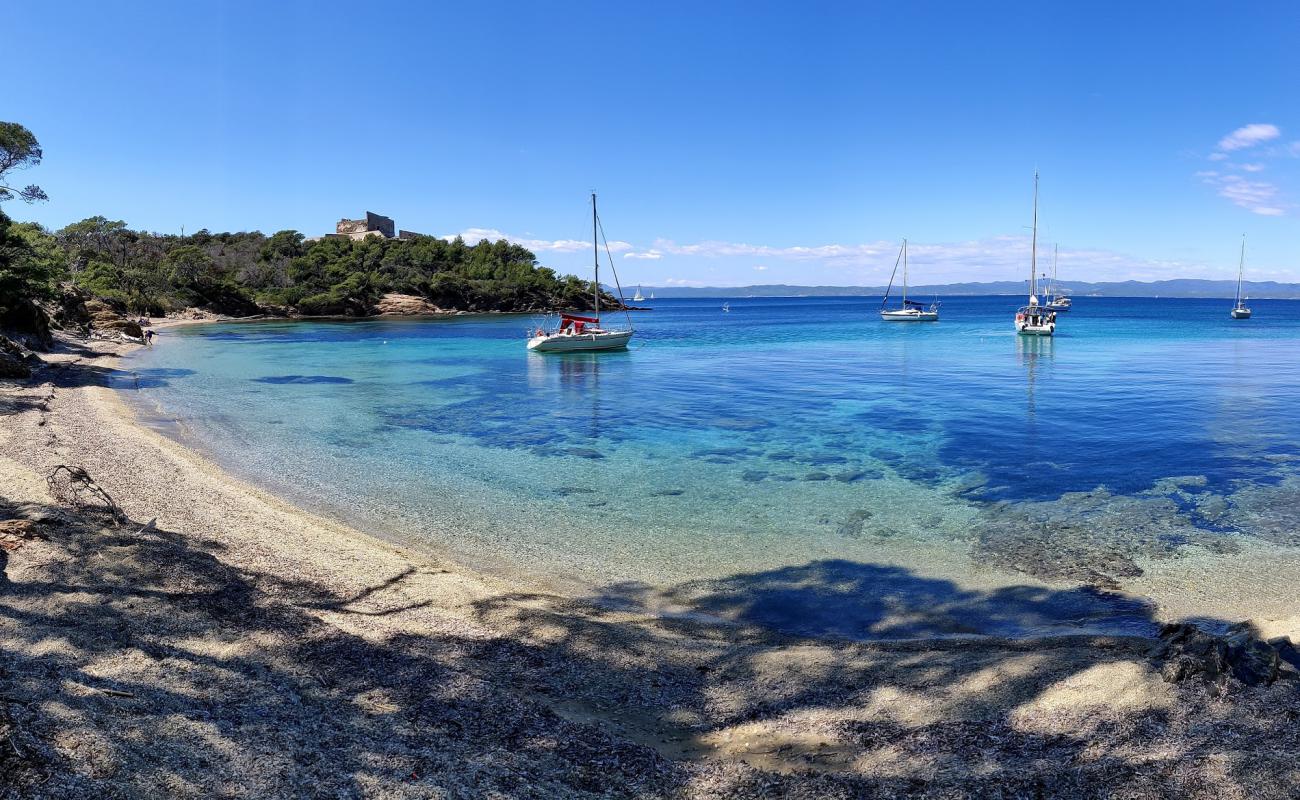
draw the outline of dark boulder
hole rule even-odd
[[[32,349],[47,350],[54,345],[50,325],[50,321],[44,309],[32,300],[23,299],[6,306],[0,306],[0,330],[11,338]]]
[[[42,363],[40,358],[14,341],[4,336],[0,336],[0,378],[17,379],[30,378],[33,367],[38,366]]]
[[[1287,637],[1280,637],[1266,641],[1261,639],[1253,627],[1247,623],[1231,626],[1224,634],[1213,634],[1187,623],[1171,623],[1163,626],[1157,644],[1152,648],[1151,656],[1161,667],[1162,675],[1166,681],[1173,683],[1194,679],[1210,682],[1221,682],[1230,678],[1248,686],[1268,685],[1283,677],[1295,677],[1298,668],[1290,661],[1300,662],[1300,654]]]

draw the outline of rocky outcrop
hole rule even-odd
[[[48,350],[53,344],[49,317],[41,306],[29,299],[22,299],[7,305],[0,306],[0,331],[25,346],[33,349]]]
[[[1212,634],[1187,623],[1171,623],[1163,627],[1157,644],[1152,652],[1153,659],[1161,665],[1162,675],[1167,682],[1176,683],[1194,679],[1215,683],[1231,678],[1249,686],[1269,685],[1281,678],[1300,679],[1300,652],[1287,636],[1262,641],[1248,622],[1233,626],[1221,635]]]
[[[0,336],[0,378],[19,379],[30,377],[33,367],[41,363],[40,358],[33,353],[7,337]]]
[[[103,300],[95,298],[86,301],[84,305],[90,319],[91,328],[96,331],[103,332],[116,332],[137,339],[143,336],[142,328],[136,320],[127,318],[123,312]]]
[[[86,307],[86,302],[92,298],[90,294],[70,283],[60,284],[54,298],[47,305],[46,309],[53,324],[60,329],[89,333],[91,322],[90,314]]]
[[[424,315],[443,313],[441,309],[424,298],[413,295],[394,293],[389,293],[382,296],[376,304],[374,313],[380,315],[401,315],[405,316]]]
[[[168,317],[175,319],[188,320],[215,320],[220,319],[220,315],[208,310],[195,307],[188,307],[179,311],[169,313]]]

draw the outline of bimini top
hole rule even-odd
[[[578,315],[574,314],[562,313],[559,328],[560,332],[570,328],[575,333],[582,333],[588,325],[599,326],[599,318]]]

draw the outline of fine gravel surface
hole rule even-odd
[[[981,638],[866,643],[782,636],[757,626],[687,614],[652,614],[612,599],[563,597],[507,577],[480,575],[435,555],[413,552],[303,511],[225,474],[201,457],[137,423],[109,387],[122,346],[66,339],[30,381],[0,384],[0,798],[315,797],[337,798],[1118,797],[1284,798],[1300,796],[1300,682],[1289,679],[1251,688],[1230,679],[1166,683],[1147,639],[1079,637],[1012,641]],[[737,575],[725,583],[732,602],[760,604],[797,590],[784,572]],[[870,565],[835,562],[795,566],[808,591],[832,589],[853,575],[871,575]],[[1053,591],[1038,588],[1018,602],[1051,604]]]

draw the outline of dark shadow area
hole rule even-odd
[[[61,797],[193,795],[214,784],[237,796],[424,797],[1085,797],[1292,796],[1299,788],[1293,766],[1300,744],[1295,682],[1258,689],[1194,682],[1168,688],[1172,702],[1126,709],[1122,684],[1093,712],[1053,707],[1052,694],[1149,669],[1150,639],[1136,636],[1074,636],[1013,640],[935,635],[1004,629],[1027,633],[1067,621],[1120,618],[1125,630],[1154,630],[1151,607],[1089,590],[969,590],[883,565],[830,561],[676,587],[665,597],[699,611],[651,617],[639,608],[651,590],[617,586],[595,603],[538,594],[501,594],[474,604],[475,625],[434,609],[409,588],[440,571],[417,564],[346,595],[297,576],[228,564],[223,546],[194,535],[57,508],[0,502],[0,518],[36,519],[48,541],[25,543],[0,564],[0,796]],[[865,631],[893,641],[854,642]],[[699,612],[732,620],[725,624],[703,620]]]
[[[825,561],[679,586],[669,595],[672,600],[729,620],[757,625],[800,636],[871,640],[907,639],[970,635],[1017,637],[1078,634],[1155,636],[1160,626],[1153,622],[1154,608],[1141,598],[1105,592],[1089,587],[1061,590],[1025,585],[978,591],[963,589],[951,581],[920,576],[905,568],[840,560]]]

